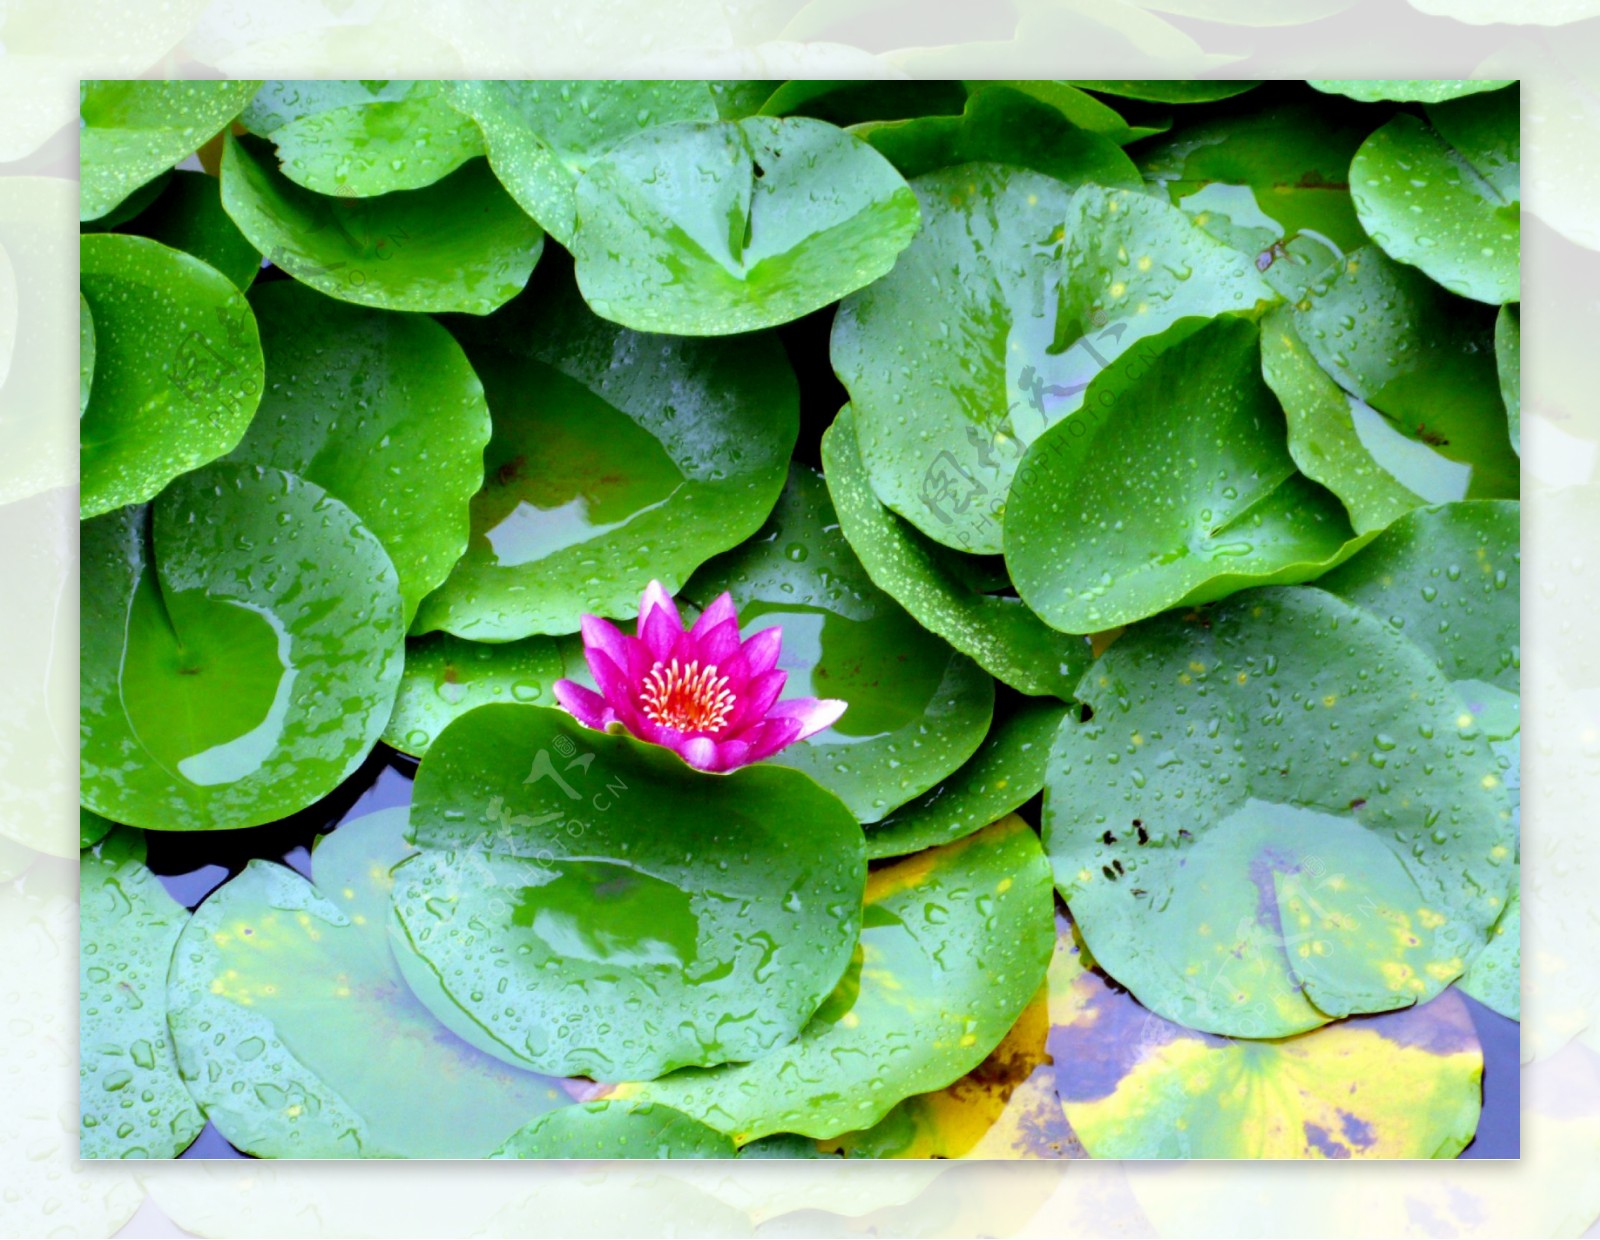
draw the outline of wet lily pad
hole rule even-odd
[[[90,810],[80,807],[80,832],[79,845],[81,849],[88,849],[98,843],[115,829],[115,824]]]
[[[1250,310],[1274,296],[1248,259],[1196,228],[1182,211],[1139,193],[1088,186],[1073,193],[1056,180],[991,163],[929,173],[914,184],[923,211],[924,227],[888,276],[840,304],[831,342],[833,364],[852,399],[862,459],[880,499],[932,539],[956,549],[987,555],[1000,551],[1007,492],[1025,448],[1080,405],[1090,379],[1131,345],[1186,316]]]
[[[1100,93],[1137,100],[1178,104],[1211,102],[1234,97],[1252,90],[1261,83],[1254,80],[1070,80],[1071,85]]]
[[[1519,484],[1519,462],[1512,449],[1495,367],[1492,313],[1447,293],[1418,271],[1391,261],[1373,246],[1351,254],[1344,265],[1296,306],[1295,322],[1300,337],[1317,361],[1349,392],[1382,415],[1387,425],[1434,454],[1463,466],[1448,495],[1418,480],[1409,486],[1434,503],[1447,499],[1516,496]]]
[[[1520,307],[1513,304],[1503,305],[1496,320],[1495,337],[1495,348],[1502,399],[1506,407],[1511,441],[1514,450],[1520,455]]]
[[[958,554],[932,540],[878,501],[861,460],[853,410],[847,405],[823,437],[822,454],[826,483],[843,532],[874,584],[888,593],[918,621],[1002,681],[1026,693],[1069,697],[1090,658],[1089,643],[1048,628],[1016,597],[984,592],[989,583],[971,581],[971,566]]]
[[[1417,80],[1383,79],[1356,80],[1352,79],[1310,79],[1307,83],[1321,92],[1341,94],[1363,102],[1387,101],[1433,103],[1487,91],[1495,91],[1512,84],[1512,80],[1474,79],[1429,79]]]
[[[222,208],[219,180],[202,172],[179,170],[174,172],[157,199],[147,208],[121,226],[122,231],[149,238],[195,256],[224,274],[241,291],[248,289],[261,269],[261,255]]]
[[[838,1152],[852,1158],[1061,1159],[1087,1156],[1063,1115],[1047,1045],[1050,1023],[1046,992],[1041,990],[997,1048],[973,1071],[941,1090],[911,1098],[897,1106],[872,1128],[815,1143],[824,1151]]]
[[[402,666],[402,606],[394,571],[380,544],[345,505],[315,485],[273,469],[217,464],[181,477],[151,505],[126,508],[84,524],[82,535],[82,799],[86,806],[117,821],[162,830],[206,830],[268,823],[312,804],[351,774],[376,742],[391,709]]]
[[[104,216],[139,187],[168,170],[217,133],[238,113],[262,84],[258,81],[202,80],[85,81],[80,88],[80,219],[91,220]]]
[[[449,723],[481,705],[497,702],[553,705],[553,684],[568,673],[555,639],[537,636],[514,642],[482,644],[438,633],[407,640],[404,671],[394,709],[382,739],[398,750],[419,757],[426,753],[432,742]]]
[[[252,244],[276,266],[329,296],[382,309],[487,314],[525,287],[543,246],[543,233],[503,190],[485,163],[473,160],[426,188],[355,200],[316,194],[283,177],[263,142],[227,137],[222,162],[222,199],[225,209]]]
[[[970,758],[986,733],[993,710],[994,682],[972,660],[920,626],[898,603],[874,585],[842,534],[822,477],[797,464],[769,521],[747,544],[708,563],[684,588],[685,598],[704,608],[724,591],[731,592],[745,637],[776,624],[784,630],[778,667],[789,675],[784,695],[843,699],[849,707],[833,727],[781,751],[766,761],[803,771],[843,800],[861,822],[872,822],[931,787]]]
[[[1045,792],[1044,833],[1059,888],[1097,961],[1152,1011],[1192,1028],[1234,1036],[1279,1038],[1351,1013],[1384,1011],[1426,1001],[1452,982],[1483,947],[1507,897],[1514,868],[1515,830],[1496,757],[1431,657],[1379,618],[1321,590],[1304,587],[1248,591],[1197,616],[1161,618],[1123,635],[1086,675],[1079,694],[1094,713],[1089,723],[1058,732]]]
[[[406,972],[442,1023],[490,1053],[539,1070],[611,1080],[652,1077],[686,1064],[714,1064],[763,1055],[795,1036],[843,974],[856,941],[865,861],[861,831],[843,805],[804,776],[765,763],[709,778],[663,747],[584,729],[558,708],[489,704],[453,721],[435,740],[417,773],[412,828],[424,851],[395,871],[396,930],[417,956]]]
[[[965,837],[1020,807],[1043,788],[1053,737],[1067,715],[1067,707],[1058,703],[1029,701],[1020,705],[1007,719],[996,725],[973,756],[961,767],[928,792],[867,829],[867,849],[870,860],[905,855]]]
[[[1341,500],[1356,534],[1380,530],[1425,501],[1376,457],[1368,443],[1367,422],[1379,416],[1369,410],[1363,422],[1354,402],[1316,360],[1298,334],[1294,314],[1289,307],[1277,307],[1266,316],[1261,325],[1261,366],[1264,379],[1281,405],[1286,419],[1288,452],[1301,473],[1333,492]]]
[[[590,313],[568,282],[550,283],[489,323],[490,338],[464,335],[493,414],[494,433],[485,455],[483,486],[471,503],[471,531],[466,552],[444,585],[422,604],[414,631],[440,630],[488,642],[576,631],[584,612],[614,617],[634,614],[644,587],[654,578],[674,592],[701,563],[754,533],[774,505],[798,432],[798,388],[781,344],[771,335],[724,342],[634,334]]]
[[[736,1152],[728,1137],[664,1105],[603,1100],[566,1108],[541,1117],[512,1136],[492,1157],[524,1159],[549,1159],[732,1158]]]
[[[171,898],[141,860],[117,845],[113,835],[80,859],[79,1012],[80,1158],[173,1158],[199,1134],[204,1121],[181,1077],[167,1025],[167,976],[174,949],[189,912]]]
[[[1267,1042],[1220,1038],[1176,1025],[1141,1007],[1131,994],[1090,970],[1064,924],[1050,976],[1050,1052],[1066,1120],[1093,1158],[1397,1159],[1454,1157],[1471,1141],[1478,1125],[1483,1057],[1467,1007],[1453,991],[1403,1011],[1355,1018],[1294,1037]]]
[[[1514,886],[1501,917],[1494,926],[1489,944],[1472,963],[1458,983],[1458,988],[1503,1016],[1521,1021],[1521,963],[1520,884]]]
[[[382,543],[398,574],[408,622],[423,598],[444,581],[467,545],[470,501],[481,485],[483,452],[490,436],[490,417],[482,386],[459,345],[441,326],[424,316],[391,314],[332,299],[292,280],[264,284],[250,299],[259,323],[270,383],[249,430],[229,459],[276,467],[320,485],[344,502]]]
[[[1031,169],[1070,184],[1140,187],[1139,171],[1112,138],[1074,124],[1060,110],[1022,90],[997,84],[979,86],[969,95],[960,116],[936,115],[864,124],[851,130],[881,153],[907,178],[971,162],[990,162]],[[1093,102],[1079,91],[1081,100]]]
[[[1058,80],[1018,80],[996,79],[965,83],[970,92],[988,87],[1002,87],[1019,92],[1048,106],[1076,127],[1108,138],[1122,145],[1162,132],[1169,127],[1169,122],[1145,123],[1132,126],[1114,109],[1077,86]]]
[[[572,242],[579,286],[596,313],[636,330],[707,336],[739,333],[789,322],[870,283],[888,271],[919,227],[916,198],[886,159],[861,140],[819,120],[757,116],[738,121],[661,125],[626,139],[591,164],[576,188],[577,229]]]
[[[450,83],[430,80],[385,81],[375,90],[360,82],[274,82],[252,105],[257,133],[266,132],[276,146],[279,165],[287,179],[318,194],[354,197],[369,197],[430,186],[485,150],[476,125],[450,104]]]
[[[95,333],[92,313],[87,300],[80,291],[79,299],[80,355],[79,361],[80,393],[80,420],[87,410],[92,387],[95,359]]]
[[[509,1067],[447,1033],[412,994],[401,975],[386,932],[391,868],[410,854],[404,810],[385,810],[346,822],[319,842],[312,857],[313,883],[282,866],[256,859],[202,903],[177,945],[170,986],[171,1023],[184,1076],[211,1123],[236,1147],[259,1157],[485,1157],[534,1116],[570,1102],[559,1081]]]
[[[1043,981],[1054,939],[1048,870],[1032,829],[1012,815],[973,836],[875,870],[868,879],[860,944],[846,977],[796,1040],[746,1064],[680,1072],[649,1083],[622,1086],[618,1095],[665,1103],[728,1133],[740,1143],[780,1131],[824,1139],[870,1127],[906,1097],[943,1088],[981,1064],[1014,1025]]]
[[[1284,415],[1261,375],[1256,324],[1231,316],[1203,323],[1192,319],[1124,354],[1091,384],[1085,409],[1046,431],[1029,448],[1012,487],[1006,538],[1007,564],[1023,600],[1045,621],[1066,632],[1091,633],[1131,622],[1175,606],[1218,599],[1249,585],[1299,581],[1315,577],[1349,548],[1354,534],[1337,499],[1296,472],[1286,444]]]
[[[1361,222],[1377,244],[1394,259],[1419,268],[1452,292],[1497,305],[1520,298],[1520,110],[1518,89],[1512,88],[1486,94],[1473,94],[1428,106],[1428,123],[1406,112],[1396,116],[1365,141],[1350,167],[1351,190]]]
[[[238,442],[256,409],[263,387],[263,360],[254,317],[241,293],[224,275],[198,259],[146,238],[102,233],[80,238],[80,287],[94,320],[94,376],[80,424],[82,490],[80,508],[85,518],[152,498],[176,476],[226,454]]]
[[[519,205],[562,245],[571,247],[576,221],[575,193],[580,176],[601,156],[620,141],[658,125],[679,121],[714,121],[718,116],[714,83],[687,81],[538,80],[457,82],[451,86],[453,106],[477,123],[493,170]]]

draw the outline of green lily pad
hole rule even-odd
[[[1365,141],[1350,167],[1351,190],[1360,220],[1375,242],[1394,259],[1419,268],[1452,292],[1497,305],[1520,298],[1520,92],[1510,89],[1488,94],[1475,94],[1429,106],[1427,123],[1405,112],[1396,116]]]
[[[485,1157],[534,1116],[570,1102],[559,1081],[506,1066],[449,1034],[414,996],[402,976],[387,933],[390,869],[414,851],[405,839],[406,811],[394,808],[348,821],[320,840],[312,856],[313,882],[276,863],[255,860],[201,904],[177,945],[170,984],[171,1024],[184,1077],[211,1122],[233,1145],[257,1157]]]
[[[1144,101],[1179,104],[1211,102],[1231,98],[1252,90],[1261,83],[1255,80],[1070,80],[1069,85],[1105,94]]]
[[[379,92],[366,92],[362,83],[274,83],[280,93],[272,106],[270,135],[284,176],[314,193],[347,197],[369,197],[430,186],[485,150],[476,124],[451,106],[449,83],[430,80],[385,82]],[[298,89],[294,107],[289,105],[288,91]],[[352,85],[362,93],[352,98]]]
[[[1471,501],[1419,509],[1395,522],[1362,552],[1318,582],[1319,587],[1338,595],[1385,621],[1432,657],[1438,668],[1470,698],[1470,685],[1483,684],[1513,695],[1520,693],[1520,505],[1512,501]]]
[[[79,845],[81,850],[91,848],[116,829],[116,824],[92,811],[80,806],[80,832]]]
[[[1277,307],[1264,318],[1261,329],[1261,365],[1263,377],[1282,406],[1287,425],[1287,447],[1296,467],[1307,477],[1331,490],[1342,501],[1354,531],[1360,534],[1382,529],[1425,501],[1373,455],[1351,399],[1313,357],[1298,333],[1294,313],[1289,307]]]
[[[809,779],[766,763],[708,777],[663,747],[583,728],[558,708],[489,704],[453,721],[435,740],[417,773],[411,814],[415,838],[424,850],[395,871],[396,932],[407,946],[401,961],[419,994],[446,1026],[489,1053],[538,1070],[613,1080],[651,1077],[687,1064],[715,1064],[763,1055],[795,1036],[844,973],[856,941],[865,862],[861,831],[844,806]]]
[[[538,80],[457,82],[451,86],[453,105],[478,125],[493,170],[522,209],[563,246],[571,247],[576,224],[575,194],[580,178],[595,161],[618,142],[659,125],[680,121],[713,121],[719,117],[714,84],[701,81]]]
[[[1007,527],[1007,564],[1023,600],[1046,622],[1066,632],[1093,633],[1174,607],[1218,599],[1248,585],[1293,582],[1315,577],[1347,549],[1354,535],[1335,497],[1297,473],[1286,445],[1284,415],[1261,377],[1256,324],[1229,316],[1206,322],[1191,320],[1119,357],[1090,387],[1085,409],[1044,432],[1027,451],[1012,488]]]
[[[844,806],[809,780],[766,763],[715,777],[694,770],[667,748],[583,728],[561,710],[535,706],[482,706],[445,727],[421,762],[410,814],[423,851],[395,872],[397,925],[443,991],[434,1014],[489,1053],[539,1069],[613,1080],[659,1074],[681,1066],[754,1058],[795,1035],[844,972],[859,929],[858,904],[867,864],[860,831]]]
[[[959,554],[935,542],[882,504],[874,493],[861,460],[853,412],[847,405],[822,438],[822,456],[827,486],[843,533],[875,585],[889,594],[918,621],[1002,681],[1025,693],[1069,697],[1090,659],[1088,642],[1049,629],[1018,598],[986,593],[987,583],[969,581],[970,567]]]
[[[525,287],[543,247],[543,233],[507,195],[485,163],[473,160],[426,188],[354,200],[317,194],[293,183],[281,173],[263,143],[227,137],[222,160],[222,203],[243,234],[276,266],[329,296],[382,309],[487,314]]]
[[[851,130],[885,156],[904,177],[912,178],[940,169],[980,161],[1027,168],[1071,184],[1091,183],[1112,186],[1139,187],[1139,171],[1112,138],[1075,125],[1061,111],[1021,90],[998,84],[978,87],[969,95],[961,116],[938,115],[864,124]]]
[[[80,423],[82,489],[80,509],[85,518],[152,498],[173,479],[230,451],[245,431],[260,399],[264,380],[262,355],[254,316],[240,292],[225,276],[200,260],[149,239],[115,234],[84,235],[80,241],[80,288],[94,319],[94,380]]]
[[[178,479],[151,506],[125,508],[82,526],[81,780],[83,804],[117,821],[161,830],[206,830],[268,823],[310,805],[349,777],[375,744],[389,715],[402,668],[403,610],[393,568],[379,543],[345,505],[316,486],[275,469],[215,465]]]
[[[807,116],[841,126],[959,113],[967,94],[967,83],[942,79],[896,80],[868,79],[800,79],[781,82],[763,103],[759,113],[768,116]]]
[[[798,390],[782,346],[772,335],[729,342],[656,337],[630,332],[591,314],[568,282],[548,284],[487,324],[488,337],[465,337],[493,415],[494,434],[484,458],[483,486],[471,503],[471,531],[466,552],[442,588],[422,603],[414,631],[446,630],[467,639],[494,641],[575,631],[584,612],[613,617],[633,615],[645,586],[656,578],[674,593],[700,564],[755,532],[776,500],[798,432]]]
[[[1174,204],[1185,210],[1199,227],[1251,258],[1267,283],[1286,297],[1296,297],[1342,259],[1344,253],[1368,243],[1349,194],[1348,173],[1350,162],[1371,125],[1338,109],[1291,105],[1265,107],[1240,116],[1218,117],[1182,127],[1161,141],[1141,148],[1140,168]]]
[[[543,1116],[516,1133],[491,1157],[507,1159],[602,1159],[679,1158],[714,1159],[735,1157],[734,1145],[725,1135],[664,1105],[603,1100],[563,1109]]]
[[[1065,925],[1050,972],[1051,1053],[1064,1116],[1091,1156],[1098,1158],[1390,1159],[1455,1157],[1472,1139],[1479,1121],[1483,1056],[1467,1007],[1453,991],[1398,1012],[1359,1017],[1290,1038],[1256,1042],[1213,1037],[1166,1021],[1088,967]]]
[[[1052,742],[1068,711],[1064,705],[1047,701],[1027,701],[992,729],[971,759],[928,792],[867,829],[867,854],[873,860],[904,855],[963,838],[1015,810],[1043,789]]]
[[[1080,405],[1090,379],[1140,338],[1158,333],[1181,317],[1248,309],[1274,297],[1249,260],[1197,229],[1181,211],[1142,194],[1087,186],[1073,193],[1053,179],[990,163],[932,173],[915,181],[925,225],[888,276],[842,303],[836,316],[831,345],[833,365],[852,397],[860,449],[874,489],[883,502],[935,541],[979,555],[999,552],[1007,492],[1025,448]]]
[[[167,975],[175,947],[189,912],[170,897],[142,861],[116,848],[114,835],[80,860],[80,1005],[79,1010],[80,1158],[173,1158],[193,1141],[205,1123],[181,1077],[167,1025]]]
[[[1517,496],[1520,464],[1511,446],[1495,365],[1490,312],[1448,294],[1415,269],[1392,262],[1373,246],[1351,254],[1344,266],[1295,307],[1297,332],[1315,358],[1345,389],[1379,413],[1390,426],[1445,459],[1468,467],[1449,495],[1418,481],[1408,485],[1429,500]]]
[[[490,417],[482,386],[459,345],[441,326],[425,316],[392,314],[331,299],[293,280],[265,284],[252,295],[268,371],[274,378],[249,429],[229,460],[277,467],[323,487],[343,501],[381,542],[396,568],[408,623],[422,600],[448,577],[467,544],[470,502],[482,483],[483,452],[490,436]]]
[[[617,1095],[668,1104],[732,1136],[739,1143],[781,1131],[823,1139],[870,1127],[906,1097],[945,1087],[983,1061],[1012,1028],[1044,979],[1054,938],[1048,869],[1033,831],[1012,815],[975,835],[873,871],[868,880],[860,944],[845,978],[797,1039],[749,1063],[685,1071],[651,1082],[622,1086]]]
[[[391,747],[420,758],[447,724],[479,706],[497,702],[551,704],[554,682],[567,674],[556,640],[540,636],[504,643],[478,643],[439,633],[407,640],[404,671],[395,705],[383,738]]]
[[[1307,83],[1319,91],[1343,95],[1363,102],[1385,101],[1435,103],[1487,91],[1495,91],[1512,84],[1512,80],[1470,79],[1430,79],[1416,80],[1382,79],[1360,80],[1344,79],[1340,80],[1310,79]]]
[[[86,299],[80,291],[80,421],[87,410],[92,388],[95,359],[95,334],[92,312]]]
[[[93,220],[105,215],[142,185],[168,170],[224,128],[262,85],[259,81],[202,80],[87,81],[80,87],[80,219]]]
[[[1165,131],[1167,123],[1130,125],[1117,111],[1078,87],[1064,81],[1050,80],[1017,80],[995,79],[974,81],[965,83],[969,91],[977,91],[989,87],[1002,87],[1019,92],[1048,106],[1075,127],[1109,138],[1120,146]]]
[[[572,242],[579,286],[596,313],[636,330],[701,336],[739,333],[789,322],[835,301],[886,274],[918,229],[917,199],[888,161],[861,140],[819,120],[757,116],[738,121],[661,125],[624,140],[590,164],[576,191],[577,229]]]
[[[121,227],[123,231],[147,237],[195,256],[222,273],[241,291],[248,289],[261,269],[261,255],[222,208],[219,179],[201,172],[178,170],[171,175],[158,199]]]
[[[1514,304],[1502,306],[1496,321],[1495,334],[1495,349],[1502,399],[1507,411],[1510,436],[1513,449],[1520,457],[1520,307]]]
[[[314,115],[345,107],[404,101],[417,84],[412,80],[280,79],[266,81],[237,118],[243,128],[256,136],[269,137],[281,127]]]
[[[1499,920],[1495,923],[1488,946],[1474,960],[1457,984],[1458,988],[1499,1014],[1516,1021],[1521,1020],[1521,964],[1520,883],[1514,885]]]
[[[1455,979],[1484,944],[1505,900],[1513,872],[1514,829],[1497,761],[1454,691],[1428,655],[1381,620],[1319,589],[1251,590],[1196,616],[1162,618],[1123,635],[1085,676],[1079,695],[1094,712],[1088,724],[1058,732],[1045,792],[1044,836],[1061,890],[1097,963],[1155,1013],[1194,1029],[1244,1037],[1282,1037],[1352,1013],[1384,1011],[1426,1001]]]
[[[971,757],[987,731],[993,710],[994,682],[972,660],[920,626],[896,601],[874,585],[842,534],[822,477],[798,464],[769,521],[748,543],[708,563],[684,588],[685,598],[703,608],[724,591],[731,592],[745,637],[776,624],[784,630],[778,667],[789,675],[784,695],[844,699],[849,708],[831,728],[778,752],[766,761],[803,771],[845,802],[861,823],[872,822],[933,786]]]

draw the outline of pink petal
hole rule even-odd
[[[741,739],[748,745],[747,762],[754,762],[765,758],[799,739],[800,725],[797,719],[767,719],[745,734]]]
[[[584,726],[603,731],[616,716],[600,695],[571,680],[561,679],[554,684],[553,689],[556,701]]]
[[[672,746],[688,764],[701,770],[712,771],[719,769],[717,765],[717,746],[709,737],[693,737]]]
[[[769,670],[776,665],[781,650],[782,636],[782,626],[774,626],[758,631],[743,643],[743,650],[749,665],[750,674],[754,676]]]
[[[786,719],[795,719],[802,725],[797,739],[804,739],[832,726],[844,712],[848,704],[842,700],[806,698],[797,698],[777,703],[768,713],[769,720]]]
[[[696,621],[691,631],[691,635],[698,638],[727,621],[736,621],[736,611],[729,592],[724,592],[709,605]]]
[[[715,626],[696,637],[691,633],[691,639],[696,649],[696,654],[703,664],[708,663],[721,667],[741,648],[737,621],[731,619]]]
[[[787,673],[781,670],[772,670],[750,679],[739,697],[739,701],[729,722],[730,730],[738,732],[761,721],[779,697],[787,679]]]
[[[609,620],[586,614],[581,617],[581,636],[585,648],[595,648],[604,653],[620,669],[628,669],[630,664],[629,638]]]
[[[587,661],[602,696],[619,719],[636,735],[640,735],[640,716],[633,698],[632,685],[621,670],[603,653],[596,649],[590,648],[585,651]]]
[[[730,771],[748,764],[752,761],[749,744],[742,740],[730,740],[717,743],[716,770],[721,771]]]
[[[671,658],[675,647],[683,638],[683,632],[676,608],[672,607],[669,600],[667,606],[653,605],[642,611],[638,629],[639,636],[655,660],[664,661]]]
[[[653,610],[662,610],[678,630],[682,630],[683,626],[677,607],[671,595],[658,580],[652,580],[643,592],[639,614],[641,621]]]

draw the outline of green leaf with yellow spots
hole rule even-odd
[[[661,1104],[601,1100],[561,1109],[540,1117],[516,1133],[490,1157],[501,1159],[701,1159],[734,1158],[734,1144],[723,1134]]]
[[[1498,761],[1459,695],[1429,654],[1377,617],[1317,588],[1271,588],[1243,593],[1202,613],[1164,617],[1129,631],[1086,674],[1078,693],[1094,714],[1089,723],[1058,732],[1045,791],[1044,834],[1058,885],[1097,961],[1153,1011],[1188,1027],[1235,1036],[1280,1038],[1352,1013],[1383,1011],[1426,1001],[1455,979],[1482,948],[1507,899],[1514,871],[1515,828]]]
[[[313,883],[282,866],[258,860],[213,893],[197,911],[178,942],[169,987],[172,1026],[183,1076],[207,1117],[232,1144],[257,1157],[485,1157],[534,1117],[571,1101],[558,1080],[513,1068],[459,1040],[440,1025],[406,985],[388,935],[390,869],[414,851],[405,839],[406,811],[385,810],[346,822],[319,841],[312,858]]]
[[[174,1158],[198,1135],[204,1121],[181,1077],[167,1023],[167,975],[177,941],[189,916],[143,863],[143,842],[138,833],[122,827],[100,841],[80,859],[79,1041],[80,1045],[80,1158]]]
[[[620,1086],[617,1094],[666,1103],[727,1133],[740,1143],[781,1131],[823,1139],[870,1127],[907,1097],[943,1088],[979,1065],[997,1047],[1039,989],[1054,938],[1048,868],[1031,827],[1013,815],[970,837],[873,871],[869,877],[859,946],[843,980],[797,1039],[748,1063],[685,1070],[651,1082]]]
[[[1483,1055],[1466,1006],[1453,991],[1400,1011],[1350,1019],[1290,1038],[1266,1041],[1214,1037],[1164,1020],[1088,965],[1064,920],[1049,978],[1051,1028],[1048,1043],[1064,1117],[1093,1158],[1401,1159],[1455,1157],[1472,1139],[1479,1121]]]

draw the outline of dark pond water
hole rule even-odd
[[[310,878],[311,849],[316,839],[345,821],[376,810],[409,805],[416,762],[380,744],[363,766],[329,797],[286,820],[256,828],[214,832],[147,832],[149,866],[175,899],[192,909],[255,858],[279,862]],[[1483,1108],[1477,1135],[1461,1158],[1501,1159],[1518,1157],[1520,1142],[1520,1026],[1463,994],[1482,1045],[1484,1057]],[[245,1158],[209,1124],[181,1158]]]

